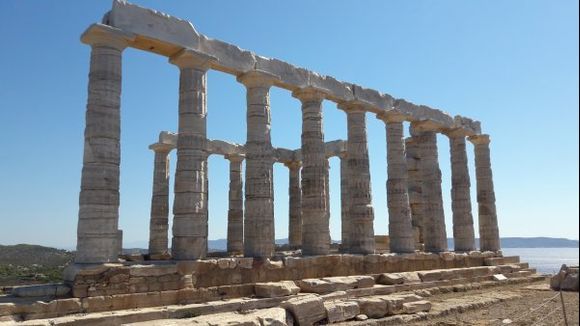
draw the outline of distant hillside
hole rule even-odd
[[[17,245],[5,246],[0,245],[0,264],[29,265],[34,264],[55,267],[64,265],[71,261],[73,257],[73,253],[65,250],[36,245],[22,244]]]
[[[579,241],[562,238],[538,237],[531,237],[527,238],[523,237],[506,237],[501,239],[501,247],[504,248],[579,248]],[[453,238],[448,239],[448,244],[449,248],[453,248]],[[476,239],[476,246],[479,247],[479,239]]]

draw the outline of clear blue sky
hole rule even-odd
[[[554,236],[578,239],[578,146],[578,81],[578,1],[525,0],[513,1],[243,1],[134,1],[139,4],[191,21],[199,32],[268,56],[413,101],[480,120],[484,131],[492,136],[492,160],[501,236]],[[0,244],[31,243],[72,248],[75,243],[90,48],[79,41],[80,34],[112,7],[110,1],[0,1],[0,131]],[[154,154],[147,149],[161,130],[177,130],[178,70],[163,57],[130,49],[124,53],[122,108],[122,153],[120,227],[124,230],[126,246],[147,243]],[[215,71],[208,74],[208,137],[241,143],[245,142],[245,90],[233,77]],[[376,234],[387,234],[385,124],[367,114]],[[300,144],[300,105],[286,90],[272,89],[272,142],[276,147],[298,148]],[[228,165],[222,157],[210,157],[210,239],[226,237]],[[275,165],[276,237],[287,237],[288,205],[288,173],[285,166]],[[346,139],[346,116],[332,103],[324,102],[324,128],[326,140]],[[450,192],[449,149],[446,137],[438,137],[448,235],[452,235]],[[340,239],[339,161],[331,159],[331,236]]]

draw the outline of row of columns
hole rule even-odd
[[[77,254],[76,261],[80,263],[116,261],[120,240],[118,227],[120,136],[121,55],[127,36],[101,31],[82,40],[92,45],[85,136],[85,151],[81,184]],[[413,122],[410,129],[412,150],[406,152],[403,131],[404,117],[388,112],[379,116],[386,123],[387,139],[389,233],[392,252],[412,252],[415,248],[413,226],[421,228],[426,251],[438,252],[447,250],[447,246],[436,138],[437,130],[426,122]],[[178,261],[204,258],[207,252],[208,218],[207,138],[206,131],[206,73],[215,58],[192,50],[183,50],[169,60],[179,68],[179,112],[177,150],[177,164],[174,186],[172,257]],[[231,158],[230,209],[228,213],[233,225],[227,227],[232,240],[229,250],[254,257],[271,257],[274,252],[273,172],[274,152],[271,142],[269,88],[277,82],[277,77],[266,72],[255,70],[239,75],[237,80],[247,88],[247,124],[245,202],[241,198],[241,159]],[[325,157],[322,118],[322,103],[326,93],[309,87],[292,92],[302,102],[302,168],[292,167],[290,175],[290,194],[301,194],[300,204],[291,203],[291,244],[301,243],[305,255],[323,255],[329,253],[330,239],[329,231],[328,164]],[[374,253],[373,212],[365,115],[367,111],[364,103],[353,101],[338,104],[346,112],[348,129],[347,154],[341,157],[342,236],[344,252],[365,254]],[[464,134],[449,132],[452,162],[454,236],[460,250],[474,250],[473,221],[471,214]],[[469,138],[475,144],[476,172],[482,250],[500,250],[489,154],[489,136],[474,136]],[[158,158],[156,153],[151,229],[159,231],[151,239],[151,246],[160,254],[165,254],[168,208],[154,202],[167,202],[168,187],[167,156],[160,148]],[[412,208],[409,196],[409,185],[421,187],[421,198]],[[413,154],[417,164],[411,182],[407,153]]]

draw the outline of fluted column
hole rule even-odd
[[[229,203],[228,214],[227,237],[227,251],[231,254],[239,254],[243,253],[243,219],[244,215],[243,208],[243,197],[242,164],[244,157],[240,155],[227,155],[225,159],[228,159],[230,164],[229,173],[230,178],[229,189]]]
[[[339,155],[340,161],[340,171],[341,179],[340,177],[341,199],[341,252],[348,252],[348,248],[350,248],[351,222],[348,210],[350,206],[349,202],[348,189],[349,187],[348,182],[349,178],[348,173],[348,167],[347,152],[343,152]]]
[[[132,36],[125,34],[114,28],[102,25],[93,25],[81,37],[82,42],[91,46],[90,68],[85,122],[83,166],[81,177],[81,188],[79,198],[79,211],[77,231],[77,251],[75,257],[76,263],[101,263],[117,261],[120,242],[118,226],[119,212],[120,138],[120,105],[122,70],[122,53]]]
[[[475,159],[477,187],[477,195],[479,219],[480,247],[482,251],[497,251],[501,250],[498,225],[495,201],[495,196],[492,172],[491,167],[490,151],[489,147],[490,139],[489,135],[476,135],[468,138],[474,144],[475,150]]]
[[[349,239],[350,243],[347,252],[358,254],[373,254],[375,249],[374,234],[374,211],[372,206],[371,183],[369,167],[369,160],[366,129],[365,111],[362,106],[358,104],[347,103],[338,106],[347,113],[348,140],[347,142],[348,160],[348,174],[349,178],[348,187],[349,203],[350,235]]]
[[[273,166],[274,158],[270,132],[270,110],[269,89],[277,78],[269,73],[257,70],[248,72],[238,76],[238,81],[245,85],[247,90],[247,129],[246,152],[245,212],[244,231],[244,255],[250,257],[271,257],[275,249],[274,211],[273,204],[274,199],[273,186]]]
[[[415,240],[415,246],[417,250],[423,250],[424,219],[424,203],[422,191],[422,184],[421,180],[422,176],[420,161],[420,154],[417,137],[406,137],[405,142],[408,183],[408,191],[411,215],[412,222]]]
[[[387,186],[387,202],[389,217],[389,226],[390,252],[399,253],[409,253],[415,251],[415,244],[409,203],[408,188],[407,168],[403,130],[404,117],[396,114],[383,114],[378,117],[386,123],[387,163],[387,169],[388,175]]]
[[[168,235],[169,193],[169,154],[173,147],[172,145],[161,143],[157,143],[148,147],[155,152],[154,160],[153,183],[150,218],[149,249],[149,256],[153,259],[158,259],[169,258],[168,247]]]
[[[422,123],[412,123],[411,130],[411,134],[418,142],[420,157],[422,190],[424,203],[424,240],[425,250],[429,252],[441,252],[447,250],[447,240],[444,214],[442,198],[441,179],[441,172],[439,167],[437,145],[436,131],[431,130],[430,128]]]
[[[174,215],[172,247],[172,257],[177,260],[187,260],[204,258],[207,253],[208,219],[207,212],[208,196],[207,181],[207,155],[206,117],[207,113],[206,102],[206,73],[213,58],[191,50],[183,50],[169,60],[180,68],[179,90],[179,111],[176,170],[175,174],[173,211]]]
[[[302,244],[302,222],[301,203],[302,199],[300,174],[301,166],[301,162],[290,162],[285,164],[289,170],[289,245],[294,248],[299,248]]]
[[[322,121],[322,102],[324,98],[323,93],[311,88],[294,91],[293,96],[301,100],[302,106],[302,144],[301,148],[302,154],[302,221],[303,225],[302,250],[303,255],[324,255],[329,253],[330,237],[327,197],[328,190],[326,185],[327,175],[327,168]]]
[[[470,181],[466,148],[466,133],[458,129],[446,132],[450,142],[450,150],[452,183],[451,195],[452,203],[453,223],[454,251],[470,251],[475,250],[475,240],[470,191]]]

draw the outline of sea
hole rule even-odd
[[[502,248],[503,256],[520,256],[521,262],[525,262],[529,263],[530,267],[536,268],[538,273],[546,273],[553,274],[558,272],[562,264],[565,264],[569,266],[574,265],[579,266],[579,248]]]

